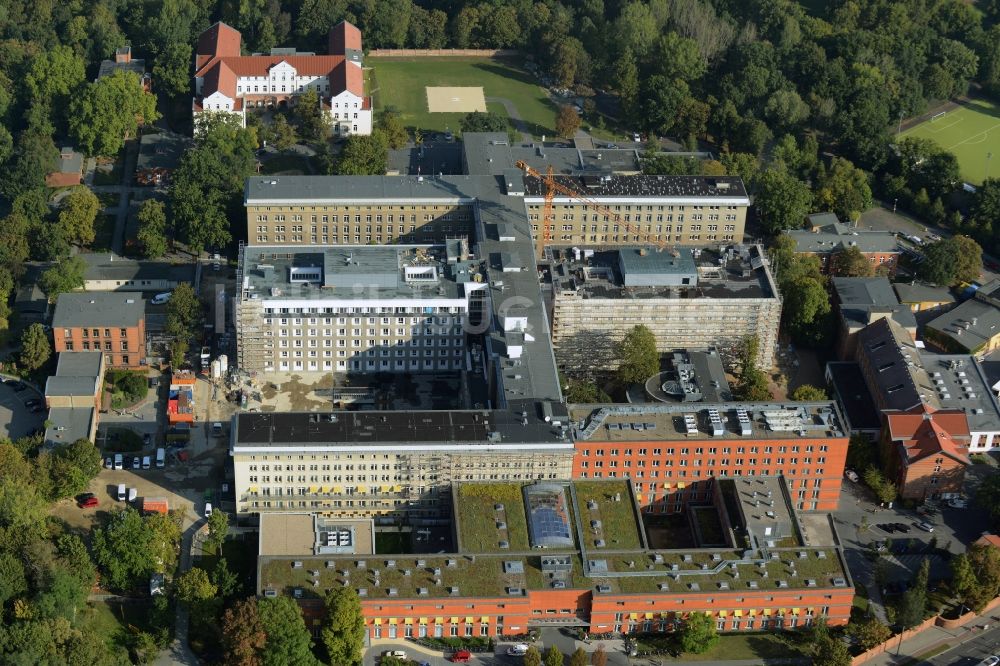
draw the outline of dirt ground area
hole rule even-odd
[[[484,93],[482,87],[433,87],[426,87],[428,111],[432,113],[451,113],[486,112],[487,108]]]

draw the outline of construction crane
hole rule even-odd
[[[544,249],[551,241],[554,217],[553,210],[553,201],[557,193],[568,198],[582,202],[604,216],[608,219],[620,224],[620,214],[615,212],[584,194],[570,187],[556,181],[553,167],[550,165],[544,175],[523,161],[519,160],[514,164],[517,168],[523,171],[525,175],[539,179],[544,184],[544,202],[542,218],[542,227],[536,237],[536,256],[540,258],[544,257]],[[667,244],[665,240],[652,240],[652,234],[646,233],[646,242],[656,244],[661,251]],[[639,227],[624,222],[626,232],[638,236],[640,231]]]

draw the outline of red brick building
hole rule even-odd
[[[894,234],[888,231],[870,231],[860,229],[841,223],[834,213],[819,213],[808,216],[806,228],[784,232],[796,240],[796,252],[817,256],[825,273],[833,273],[835,256],[840,252],[855,247],[869,262],[874,270],[883,275],[895,275],[901,250]]]
[[[886,410],[882,442],[886,467],[898,486],[900,498],[922,500],[936,497],[944,493],[961,493],[966,468],[970,463],[968,455],[970,436],[968,421],[964,412],[959,409],[937,409],[927,404],[921,404],[907,410]]]
[[[573,407],[571,420],[585,425],[576,431],[573,479],[631,478],[642,511],[661,513],[680,513],[689,502],[707,502],[712,494],[712,478],[734,476],[784,476],[789,482],[796,509],[827,511],[837,509],[849,438],[834,402],[777,404],[743,403],[689,403],[620,407]]]
[[[54,350],[58,352],[69,351],[103,351],[107,367],[140,368],[146,356],[145,305],[141,292],[71,292],[60,295],[56,304],[52,322]]]

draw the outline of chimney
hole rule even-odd
[[[131,48],[129,44],[116,50],[115,57],[115,63],[126,64],[131,62]]]

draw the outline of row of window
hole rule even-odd
[[[472,217],[468,208],[443,208],[444,212],[440,214],[425,214],[421,216],[423,221],[446,220],[469,221]],[[285,213],[279,213],[272,216],[258,214],[256,222],[266,222],[270,220],[276,222],[303,222],[303,215],[291,213],[289,221]],[[379,213],[374,214],[366,213],[363,220],[366,224],[387,222],[391,224],[397,221],[394,214],[389,214],[384,218],[383,214]],[[336,214],[319,216],[314,214],[309,217],[311,222],[314,226],[321,220],[323,225],[336,225],[340,222],[340,215]],[[352,221],[356,224],[362,223],[362,214],[355,213]],[[344,213],[342,222],[350,225],[352,215]],[[408,220],[406,214],[399,214],[398,223],[404,223]],[[409,222],[413,223],[417,222],[417,214],[409,214]],[[423,209],[439,211],[438,205]],[[323,226],[323,232],[328,231],[328,226]],[[313,227],[311,231],[316,232],[318,227]],[[332,231],[338,230],[334,226]],[[302,231],[301,226],[297,230]],[[259,230],[267,230],[259,227]],[[415,210],[416,206],[410,209]]]
[[[579,451],[580,456],[589,457],[592,451],[595,457],[602,457],[609,453],[612,456],[616,457],[620,455],[631,456],[635,455],[646,456],[650,450],[653,456],[667,455],[672,457],[677,451],[682,456],[693,454],[699,456],[707,454],[714,455],[720,452],[719,447],[684,447],[677,449],[671,447],[665,448],[640,448],[636,449],[628,448],[594,449],[584,448]],[[739,446],[734,449],[727,447],[721,447],[721,454],[738,453],[736,454],[766,452],[795,453],[829,452],[829,446],[825,444],[816,445],[811,444],[801,447],[797,445],[766,445],[762,447],[755,445],[747,447]]]
[[[712,206],[694,205],[659,205],[655,206],[651,205],[634,205],[635,212],[648,211],[662,211],[673,212],[675,209],[681,211],[689,210],[696,211],[710,210],[715,211],[722,210],[735,211],[743,207],[730,205],[726,206],[710,205]],[[562,209],[573,210],[581,209],[581,204],[575,204],[560,203],[553,206],[557,210]],[[619,213],[624,209],[625,212],[633,211],[633,205],[614,205],[605,207]],[[536,210],[542,207],[537,204],[532,204],[528,206],[528,210]],[[588,211],[590,206],[586,204],[582,204],[582,211]]]
[[[449,361],[445,359],[439,359],[435,365],[434,359],[424,359],[423,363],[412,360],[406,365],[401,361],[396,361],[393,367],[389,361],[382,360],[377,365],[375,361],[351,361],[349,367],[345,361],[336,361],[336,370],[373,370],[378,369],[387,370],[392,367],[401,370],[461,369],[465,364],[460,358]],[[278,364],[278,370],[283,371],[297,370],[320,371],[320,363],[316,361],[309,361],[305,363],[301,361],[290,362],[281,360]],[[332,361],[322,361],[322,370],[328,371],[334,368]],[[273,370],[273,365],[267,365],[266,370]],[[128,364],[127,360],[122,362]]]
[[[80,329],[82,338],[85,339],[92,337],[93,338],[100,338],[102,329],[96,328],[89,329],[87,328]],[[65,338],[70,338],[74,329],[68,328],[63,328],[63,334]],[[127,335],[128,329],[124,328],[118,328],[118,337],[126,337]],[[113,329],[107,328],[103,328],[103,337],[111,337],[111,332]]]

